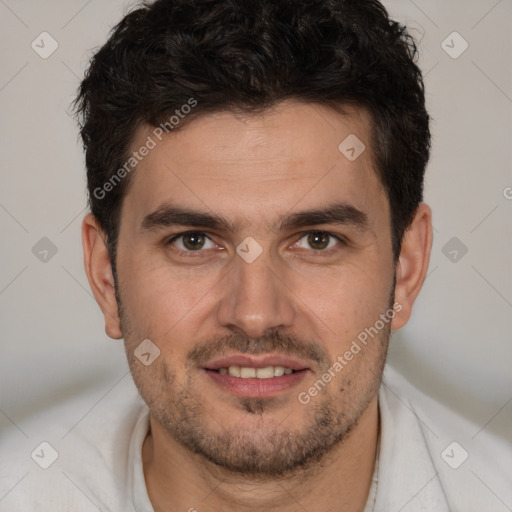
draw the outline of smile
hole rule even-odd
[[[311,371],[307,361],[274,354],[258,355],[237,354],[235,355],[225,356],[209,362],[203,369],[209,381],[225,392],[239,397],[254,398],[276,397],[285,392],[289,392],[296,388]]]
[[[280,377],[284,375],[288,375],[294,372],[291,368],[280,366],[268,366],[259,368],[249,367],[243,367],[235,365],[230,365],[232,366],[219,368],[218,372],[222,375],[229,375],[233,377],[245,379],[255,378],[258,379],[267,379],[275,377]]]

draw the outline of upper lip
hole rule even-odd
[[[238,355],[225,356],[214,360],[205,365],[205,369],[216,370],[223,368],[227,368],[231,366],[236,366],[254,368],[260,368],[272,366],[280,366],[294,370],[301,370],[309,368],[307,364],[303,361],[285,356],[275,354],[257,355],[236,354]]]

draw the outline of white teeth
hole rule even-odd
[[[256,370],[255,368],[243,367],[240,370],[240,377],[243,378],[256,378]]]
[[[236,377],[240,377],[241,375],[241,368],[238,366],[231,366],[228,368],[228,372],[230,376]]]
[[[253,378],[266,379],[274,377],[279,377],[293,373],[293,369],[280,366],[271,366],[260,368],[242,367],[234,365],[227,368],[219,368],[219,373],[223,375],[229,375],[233,377],[244,378]]]
[[[284,371],[285,371],[284,367],[280,366],[275,366],[274,369],[274,376],[279,377],[284,375]]]
[[[274,369],[271,365],[270,367],[260,368],[257,369],[256,373],[256,377],[260,379],[264,379],[271,378],[274,376]]]

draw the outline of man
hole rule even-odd
[[[55,510],[170,511],[345,511],[482,510],[493,505],[488,493],[472,488],[468,475],[448,467],[439,454],[453,439],[439,426],[463,432],[466,423],[418,394],[418,407],[400,396],[409,386],[391,372],[381,384],[390,333],[407,323],[428,269],[432,235],[430,208],[422,202],[423,177],[430,150],[429,122],[414,42],[377,1],[314,0],[205,1],[158,0],[128,13],[93,59],[76,98],[86,156],[91,211],[82,226],[86,273],[112,339],[123,339],[132,376],[143,402],[121,391],[74,432],[61,454],[64,475],[80,489],[45,488],[19,502],[29,509]],[[461,458],[456,445],[447,456]]]

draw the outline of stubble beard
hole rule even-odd
[[[390,329],[381,332],[382,338],[371,341],[381,347],[369,366],[356,368],[352,360],[353,371],[347,374],[348,366],[306,406],[297,402],[292,406],[302,411],[302,426],[295,427],[286,421],[286,415],[278,414],[282,421],[273,427],[265,420],[274,412],[282,409],[283,403],[279,398],[238,398],[235,414],[243,413],[254,417],[255,421],[245,422],[243,427],[225,423],[220,415],[215,418],[205,410],[200,393],[188,377],[182,385],[177,382],[174,374],[161,357],[155,361],[149,379],[146,370],[133,355],[133,349],[127,351],[131,373],[140,394],[149,407],[151,416],[155,418],[171,438],[191,452],[229,473],[260,479],[273,479],[308,471],[351,434],[372,399],[378,391],[384,365]],[[364,383],[361,377],[362,371],[365,376]]]
[[[189,376],[181,386],[161,356],[153,364],[149,374],[132,353],[141,338],[132,327],[123,306],[116,286],[119,312],[126,352],[132,376],[141,396],[149,407],[150,415],[155,418],[171,438],[191,452],[228,473],[262,480],[273,479],[307,472],[344,441],[355,428],[380,386],[392,325],[386,324],[384,328],[339,375],[309,403],[304,411],[302,428],[284,428],[286,417],[273,428],[265,425],[265,416],[282,407],[283,403],[279,398],[238,398],[237,415],[242,411],[257,418],[252,428],[231,426],[228,430],[222,424],[222,418],[213,418],[205,409]],[[234,335],[224,338],[223,346],[245,353],[277,352],[316,358],[320,368],[328,369],[333,364],[315,342],[300,341],[277,332],[274,336],[253,340]],[[206,343],[189,353],[189,359],[207,357],[206,352],[214,353],[219,340]],[[388,310],[394,302],[394,280],[389,300]],[[306,407],[297,401],[295,407]],[[209,422],[217,428],[208,427]]]

